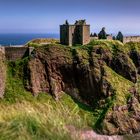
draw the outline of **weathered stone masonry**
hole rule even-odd
[[[140,36],[127,36],[123,38],[123,43],[132,42],[140,42]]]
[[[7,60],[14,61],[20,59],[25,58],[23,57],[29,56],[32,52],[34,48],[32,47],[27,48],[29,47],[0,47],[0,51],[5,54],[6,61]]]
[[[78,44],[84,45],[89,43],[90,41],[90,25],[87,25],[85,20],[78,20],[80,21],[76,21],[74,25],[69,25],[67,21],[65,24],[61,25],[60,26],[60,40],[61,44],[67,45],[70,46]]]

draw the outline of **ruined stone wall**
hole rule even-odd
[[[61,44],[68,45],[69,45],[69,26],[67,25],[60,25],[60,40]]]
[[[82,41],[83,45],[84,45],[89,43],[90,41],[90,25],[84,25],[83,28],[83,43]]]
[[[73,45],[79,44],[84,45],[89,43],[90,41],[90,25],[60,25],[60,40],[61,44],[66,45],[72,46]]]
[[[113,40],[113,36],[112,35],[108,35],[106,40]],[[90,37],[91,42],[93,40],[98,40],[100,38],[96,37]]]
[[[5,47],[5,56],[7,60],[14,61],[18,59],[22,59],[24,57],[29,55],[29,49],[26,47]]]
[[[34,50],[34,47],[0,47],[0,52],[2,52],[6,59],[7,60],[14,61],[20,59],[21,59],[30,55],[31,55]]]
[[[67,45],[72,46],[74,43],[75,45],[75,43],[76,39],[75,41],[76,35],[75,34],[76,26],[74,25],[70,25],[69,28],[69,44]]]
[[[91,42],[93,40],[98,40],[100,38],[96,37],[90,37]]]
[[[110,36],[107,36],[107,40],[113,40],[113,36],[112,35],[108,35]]]
[[[140,42],[140,36],[127,36],[123,38],[123,43],[132,42]]]
[[[76,25],[75,28],[73,39],[73,45],[79,44],[83,44],[83,26],[81,25]]]

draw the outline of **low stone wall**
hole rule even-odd
[[[123,38],[123,43],[132,42],[140,42],[140,36],[127,36]]]
[[[140,36],[125,36],[123,39],[123,43],[134,42],[140,42]],[[90,37],[90,40],[98,40],[98,37]],[[113,40],[113,37],[111,36],[107,36],[107,40]]]
[[[24,47],[5,47],[5,56],[7,60],[9,60],[13,61],[19,59],[21,59],[30,53],[28,53],[28,48]]]
[[[0,51],[4,54],[5,54],[5,56],[6,60],[13,61],[24,58],[25,57],[30,55],[34,49],[35,48],[29,47],[30,48],[26,47],[0,47]]]
[[[90,40],[98,40],[98,37],[90,37]]]
[[[108,35],[106,40],[113,40],[113,36],[112,35]],[[98,40],[100,38],[96,37],[90,37],[90,40]]]

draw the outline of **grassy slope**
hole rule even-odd
[[[114,100],[116,100],[114,104],[119,106],[124,105],[126,104],[128,99],[127,96],[128,98],[131,94],[130,92],[129,94],[129,89],[133,87],[134,85],[135,84],[130,81],[119,75],[111,69],[109,67],[105,66],[106,71],[107,73],[107,77],[106,77],[108,81],[109,82],[111,83],[113,87],[116,91],[115,91],[116,93],[115,94],[116,98],[115,96],[116,99]]]
[[[110,110],[113,105],[120,106],[126,105],[127,103],[128,98],[131,96],[131,93],[129,93],[129,89],[135,85],[130,81],[119,75],[114,71],[112,69],[105,65],[104,68],[106,72],[107,76],[105,78],[112,86],[115,91],[114,96],[115,97],[106,99],[106,106],[102,108],[98,107],[100,108],[95,109],[93,113],[95,118],[94,126],[95,130],[99,125],[102,125],[102,122],[105,116]],[[112,53],[108,54],[111,55],[115,57],[119,53],[125,53],[128,58],[129,63],[131,63],[131,65],[134,65],[132,61],[128,56],[127,54],[130,47],[130,45],[129,43],[127,47],[127,44],[125,45],[118,41],[99,40],[93,40],[93,41],[88,44],[89,45],[81,46],[76,46],[72,47],[72,51],[74,56],[78,55],[81,60],[82,60],[82,64],[85,65],[89,64],[89,56],[90,48],[92,51],[93,45],[95,49],[96,48],[100,47],[105,50],[108,50]],[[138,44],[132,43],[131,47],[132,46],[138,46]],[[96,57],[101,57],[97,55]]]
[[[75,103],[68,95],[63,96],[61,100],[57,102],[53,100],[49,94],[41,94],[37,97],[33,97],[30,92],[25,90],[23,84],[23,65],[26,65],[27,59],[19,61],[15,63],[10,62],[7,67],[7,81],[5,98],[0,101],[0,139],[5,140],[9,139],[11,140],[15,139],[20,140],[29,140],[34,139],[32,140],[55,139],[71,139],[66,128],[67,125],[73,125],[78,128],[94,127],[95,128],[99,126],[103,120],[106,114],[112,106],[112,104],[122,105],[126,103],[127,97],[129,97],[128,88],[134,85],[130,82],[116,73],[111,69],[105,65],[105,69],[107,73],[107,81],[111,83],[114,89],[116,89],[115,98],[106,100],[107,105],[103,108],[97,108],[94,112],[89,108],[79,103]],[[105,41],[96,41],[90,43],[89,48],[93,45],[101,45],[107,49],[110,49],[112,53],[116,52],[121,47],[122,51],[127,51],[127,47],[125,48],[122,43],[117,42]],[[84,58],[83,65],[88,64],[88,58],[87,49],[83,46],[84,50],[82,50],[78,47],[72,47],[72,50],[80,56]],[[36,43],[34,47],[39,47]]]
[[[5,98],[0,101],[0,140],[8,140],[6,139],[14,140],[45,140],[47,139],[52,140],[67,139],[71,139],[66,128],[67,125],[72,125],[78,128],[83,128],[91,126],[94,121],[93,119],[91,110],[81,104],[77,104],[66,94],[61,100],[57,102],[48,94],[41,94],[37,97],[33,97],[30,92],[27,92],[24,88],[22,82],[23,82],[21,77],[23,76],[22,69],[27,60],[26,59],[21,61],[17,61],[16,64],[10,63],[8,64],[7,77],[7,82]]]

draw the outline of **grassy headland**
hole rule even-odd
[[[93,62],[94,68],[93,72],[96,76],[95,78],[99,79],[100,78],[104,81],[100,81],[108,84],[112,89],[113,93],[108,92],[109,95],[102,95],[105,87],[101,87],[101,97],[99,101],[95,97],[93,109],[75,100],[65,93],[59,101],[55,101],[49,93],[39,93],[38,96],[33,96],[31,92],[30,92],[25,89],[25,85],[27,82],[28,74],[26,70],[27,65],[30,58],[25,58],[22,60],[18,60],[14,62],[7,62],[7,71],[6,88],[4,98],[0,100],[0,140],[45,140],[47,139],[52,140],[56,140],[77,139],[77,136],[71,137],[68,128],[69,126],[73,126],[78,129],[90,128],[97,129],[101,129],[103,126],[103,122],[105,118],[108,114],[113,112],[113,106],[122,106],[127,105],[129,99],[133,96],[130,92],[131,87],[135,87],[139,90],[139,79],[137,83],[133,82],[125,76],[122,69],[122,73],[118,73],[117,69],[113,69],[108,62],[108,60],[112,61],[112,58],[121,62],[122,66],[125,66],[124,55],[129,67],[136,69],[133,60],[129,58],[129,51],[135,50],[139,52],[140,46],[139,44],[123,44],[117,41],[107,41],[99,40],[93,41],[89,44],[85,46],[75,46],[66,48],[66,47],[59,44],[52,40],[53,45],[51,44],[45,45],[43,44],[41,45],[39,40],[28,43],[30,46],[35,47],[36,50],[42,53],[49,50],[49,46],[50,47],[57,45],[56,50],[59,51],[55,53],[59,56],[62,52],[63,57],[67,57],[68,62],[71,59],[78,58],[80,62],[80,67],[88,66],[91,62],[91,58],[93,58]],[[101,71],[98,64],[99,64],[102,59],[102,68],[105,74],[101,76]],[[123,54],[123,57],[118,58],[118,54]],[[109,124],[109,125],[104,127],[113,127]]]

